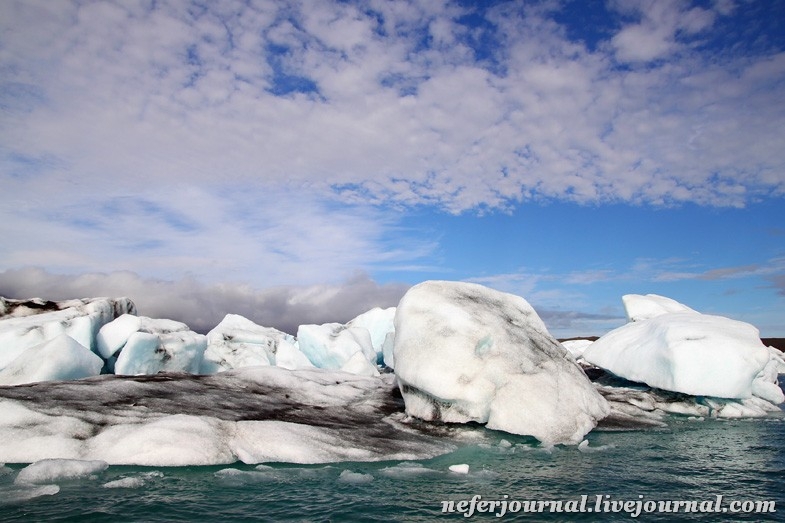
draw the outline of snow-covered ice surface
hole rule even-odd
[[[421,419],[463,423],[471,421],[485,423],[487,427],[523,435],[530,435],[546,443],[579,443],[610,411],[608,405],[563,346],[552,337],[532,307],[522,298],[470,283],[429,281],[411,288],[400,301],[396,311],[394,355],[396,375],[406,404],[406,412]]]
[[[758,331],[753,325],[723,317],[701,314],[677,303],[658,296],[627,295],[624,300],[629,317],[635,320],[606,334],[585,349],[582,356],[586,361],[625,379],[646,384],[656,388],[698,396],[738,399],[757,397],[779,404],[785,399],[776,382],[780,361],[761,342]]]
[[[0,369],[4,368],[28,349],[38,346],[65,333],[84,347],[92,351],[96,350],[95,340],[100,328],[122,314],[136,312],[134,304],[127,298],[95,298],[54,302],[37,299],[25,300],[13,300],[0,297]]]
[[[628,294],[621,297],[629,323],[630,322],[641,321],[645,320],[668,313],[679,312],[691,312],[698,313],[695,310],[670,298],[653,294],[642,295],[634,294]]]
[[[283,369],[275,367],[255,367],[205,376],[179,374],[127,377],[106,375],[72,382],[48,382],[0,388],[0,463],[29,463],[45,459],[101,460],[107,463],[166,466],[272,462],[313,463],[344,461],[408,460],[429,458],[454,449],[450,439],[431,434],[426,424],[406,421],[391,375],[369,378],[336,371]]]

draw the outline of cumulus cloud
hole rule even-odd
[[[34,168],[39,181],[26,179],[19,191],[39,190],[42,182],[60,192],[95,185],[114,192],[156,183],[261,183],[333,191],[337,196],[405,204],[435,204],[454,212],[487,207],[502,207],[529,197],[563,198],[580,201],[624,200],[654,203],[692,201],[715,205],[740,205],[762,191],[782,191],[783,158],[776,128],[784,109],[776,88],[783,76],[783,56],[723,57],[693,53],[645,70],[616,68],[614,58],[647,60],[672,54],[681,36],[708,33],[720,12],[690,7],[682,2],[616,2],[618,10],[640,20],[623,26],[611,39],[612,53],[569,40],[547,9],[505,2],[478,12],[487,22],[475,27],[462,22],[469,9],[452,3],[386,2],[230,2],[204,6],[178,1],[149,4],[4,2],[2,37],[6,101],[1,135],[7,161],[17,172]],[[495,52],[480,47],[483,38]]]
[[[639,19],[637,21],[623,26],[611,40],[617,59],[626,62],[646,62],[671,55],[688,45],[685,40],[711,28],[718,13],[728,14],[729,7],[725,5],[716,5],[717,12],[699,7],[691,7],[688,3],[681,0],[654,0],[638,1],[618,0],[610,4],[625,14]]]
[[[336,322],[343,323],[373,308],[395,306],[408,288],[406,284],[379,284],[360,272],[348,280],[334,285],[286,286],[274,287],[259,290],[246,285],[224,283],[207,285],[190,278],[172,281],[143,278],[132,272],[91,273],[74,276],[55,274],[39,268],[26,268],[0,272],[0,296],[20,299],[38,297],[53,300],[103,296],[110,297],[128,296],[136,304],[139,315],[183,321],[198,332],[206,332],[216,325],[229,313],[242,315],[261,325],[272,327],[294,334],[299,324]]]

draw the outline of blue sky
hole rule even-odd
[[[201,331],[217,323],[226,312],[242,314],[262,324],[292,330],[298,323],[344,321],[374,306],[393,306],[409,286],[429,278],[474,281],[527,298],[557,336],[597,335],[623,323],[622,294],[661,293],[699,310],[752,322],[767,336],[785,336],[785,52],[784,3],[763,1],[542,1],[516,2],[380,1],[63,2],[8,0],[0,8],[0,296],[25,297],[131,296],[145,315],[182,319]]]

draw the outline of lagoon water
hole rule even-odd
[[[561,446],[545,450],[535,440],[468,426],[458,449],[447,455],[417,462],[343,463],[307,466],[280,464],[168,468],[113,466],[93,477],[58,482],[58,493],[23,500],[31,491],[14,486],[13,479],[22,465],[11,465],[0,478],[0,521],[323,521],[402,521],[467,520],[461,513],[442,514],[442,501],[465,501],[478,494],[487,500],[576,500],[587,495],[587,507],[594,507],[597,499],[654,501],[677,500],[711,501],[714,507],[718,495],[723,496],[722,507],[728,508],[731,501],[774,501],[777,512],[764,514],[668,513],[643,513],[635,519],[646,521],[781,521],[785,509],[785,413],[779,412],[765,419],[720,421],[671,418],[668,428],[625,432],[592,432],[587,447]],[[476,514],[472,517],[487,520],[545,521],[634,521],[628,513],[550,513],[548,506],[543,513]],[[469,464],[468,475],[448,471],[454,464]]]

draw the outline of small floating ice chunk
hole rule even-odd
[[[509,441],[505,439],[502,439],[498,444],[499,447],[502,448],[510,448],[512,447],[512,443]]]
[[[110,481],[102,485],[105,488],[138,488],[143,486],[152,478],[160,478],[164,476],[164,474],[158,471],[151,471],[153,472],[144,473],[139,475],[120,478],[116,480]]]
[[[374,480],[373,475],[360,473],[349,470],[343,470],[339,476],[338,480],[339,482],[356,484],[361,483],[368,483]]]
[[[583,453],[588,453],[601,451],[609,449],[615,448],[615,445],[611,444],[607,445],[603,445],[595,447],[590,447],[589,441],[585,439],[578,446],[578,450]]]
[[[146,483],[145,479],[140,477],[126,477],[122,478],[108,482],[102,485],[103,488],[138,488],[142,486]]]
[[[469,465],[467,464],[457,464],[449,466],[449,471],[450,471],[457,474],[468,474],[470,469]]]
[[[91,476],[105,470],[109,467],[107,462],[99,460],[50,459],[44,459],[31,464],[21,470],[14,481],[15,484],[42,484]]]

